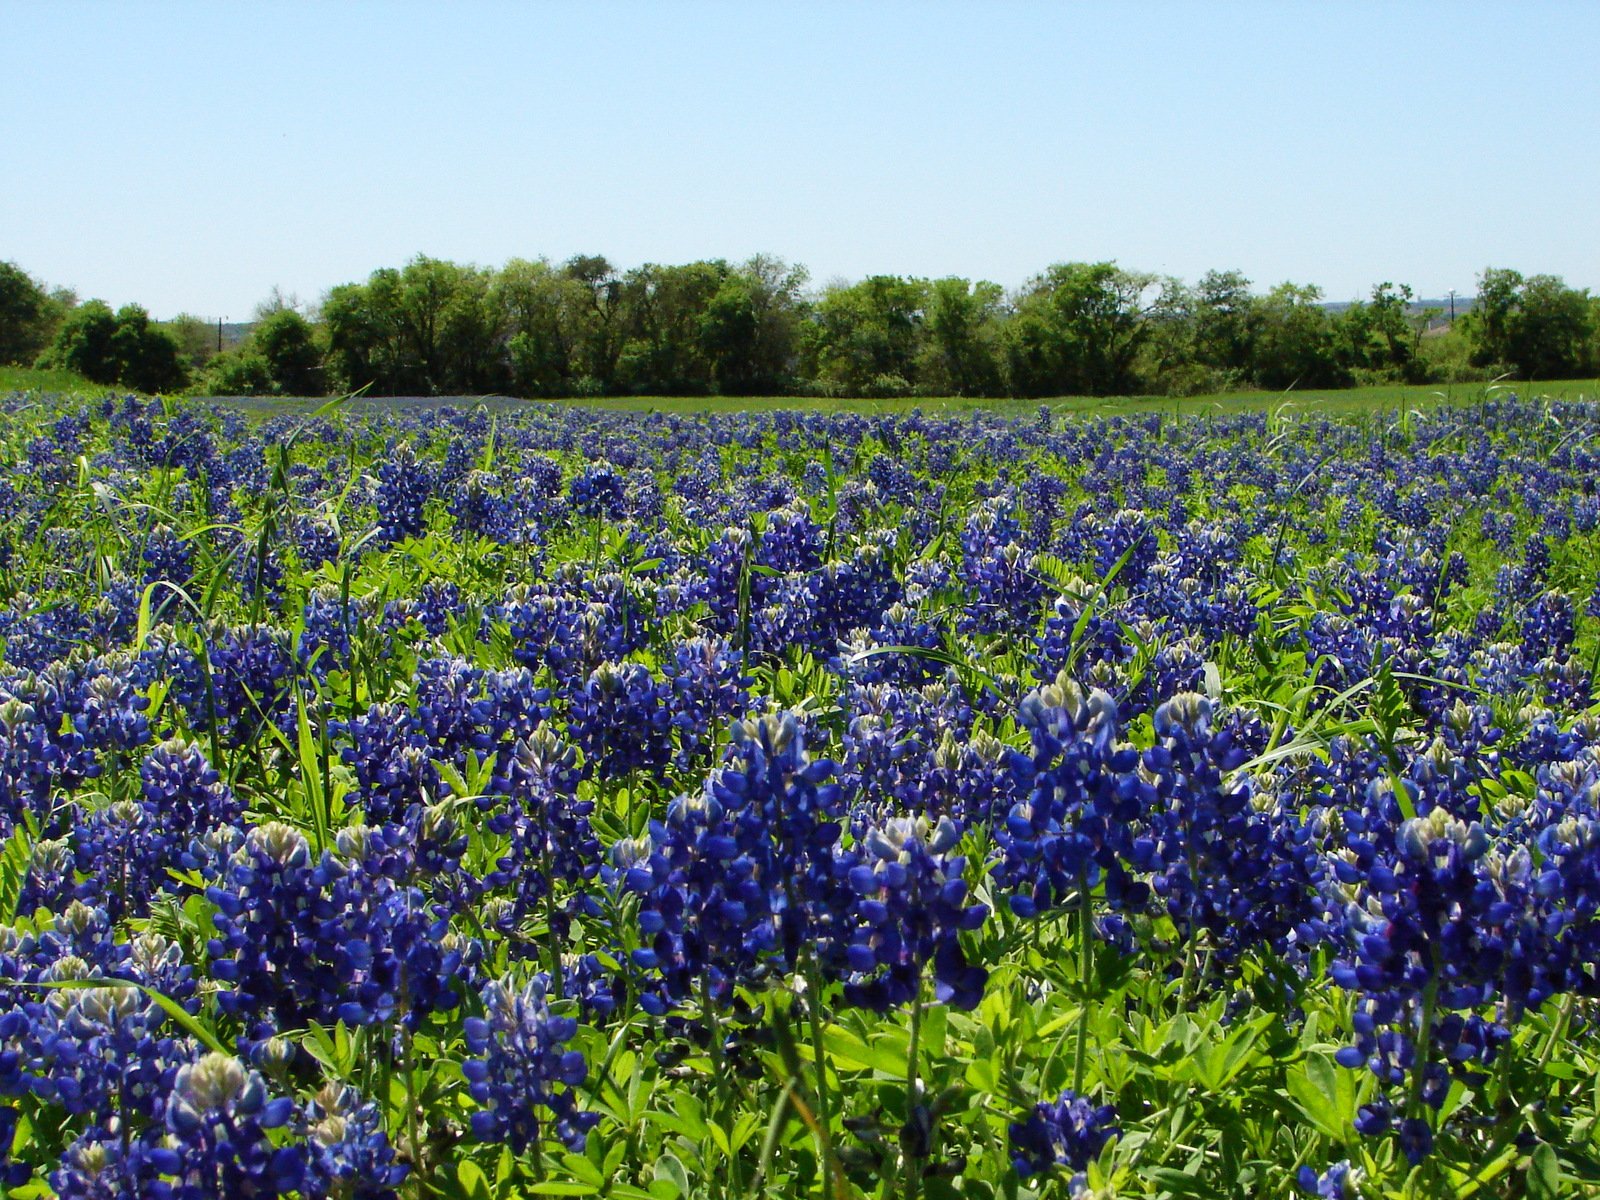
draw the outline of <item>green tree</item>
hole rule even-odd
[[[1427,366],[1420,355],[1420,340],[1427,316],[1412,314],[1413,292],[1409,286],[1385,282],[1374,286],[1369,302],[1352,303],[1337,321],[1346,365],[1371,377],[1413,383],[1424,382]]]
[[[708,360],[717,390],[725,395],[776,393],[789,390],[795,383],[807,314],[802,291],[809,277],[805,268],[774,257],[757,255],[727,274],[701,314],[699,336],[701,347]]]
[[[951,277],[933,281],[927,288],[923,342],[916,369],[920,389],[927,393],[972,396],[994,396],[1001,391],[999,341],[1005,310],[1003,289],[996,283]]]
[[[1275,391],[1297,388],[1340,388],[1350,386],[1353,380],[1340,352],[1340,342],[1334,320],[1322,303],[1322,291],[1314,285],[1299,285],[1285,281],[1258,302],[1259,325],[1253,351],[1252,372],[1258,386]]]
[[[1592,340],[1596,331],[1593,307],[1588,289],[1568,288],[1560,277],[1542,274],[1530,277],[1523,286],[1512,359],[1527,378],[1546,379],[1585,376],[1594,372],[1596,365],[1590,354]]]
[[[114,314],[103,301],[91,300],[70,312],[60,325],[51,346],[40,360],[42,366],[73,371],[98,384],[118,384],[147,392],[171,391],[184,387],[189,377],[176,339],[150,321],[147,311],[137,304],[128,304]]]
[[[573,387],[581,394],[607,394],[616,390],[616,370],[623,343],[622,312],[623,282],[607,259],[600,255],[576,255],[566,261],[561,269],[564,278],[579,286],[566,294],[579,299],[574,316],[577,377]]]
[[[328,362],[341,385],[351,389],[369,385],[376,394],[451,394],[489,391],[503,381],[499,315],[491,296],[492,272],[420,255],[401,270],[379,269],[363,284],[342,285],[331,290],[321,312],[327,335]]]
[[[1137,390],[1138,378],[1135,368],[1142,348],[1158,321],[1171,312],[1176,301],[1169,283],[1152,274],[1123,270],[1111,262],[1055,264],[1029,282],[1016,301],[1015,314],[1007,326],[1006,353],[1010,390],[1022,396],[1127,394]]]
[[[269,395],[274,392],[274,381],[266,359],[252,346],[248,344],[212,356],[200,385],[201,394],[209,396],[250,396]]]
[[[914,387],[928,285],[924,280],[878,274],[852,285],[829,288],[817,306],[811,336],[817,379],[830,390],[848,395],[883,395],[907,393]]]
[[[51,345],[39,361],[41,366],[75,372],[97,384],[110,385],[118,382],[120,365],[114,340],[118,329],[117,317],[103,301],[92,299],[76,308],[66,316],[58,327]]]
[[[216,325],[192,314],[182,313],[169,321],[162,323],[162,327],[177,341],[181,354],[190,370],[195,371],[204,369],[218,352]]]
[[[1596,368],[1594,344],[1597,328],[1595,306],[1588,290],[1567,287],[1560,277],[1545,274],[1525,277],[1515,270],[1489,268],[1480,276],[1477,301],[1466,318],[1474,366],[1507,367],[1521,377],[1549,379],[1586,375]]]
[[[322,307],[328,347],[328,365],[339,387],[349,391],[369,389],[376,394],[397,394],[400,382],[400,361],[395,307],[388,299],[388,291],[377,288],[374,283],[387,272],[379,270],[364,284],[354,283],[336,286],[329,293]]]
[[[420,255],[398,273],[384,274],[373,282],[381,303],[392,311],[392,327],[396,338],[401,390],[425,395],[448,394],[485,390],[498,326],[489,300],[489,278],[486,271]]]
[[[624,338],[618,361],[617,382],[623,390],[639,394],[706,394],[713,389],[715,378],[712,361],[706,353],[701,336],[705,314],[729,273],[728,265],[721,261],[702,261],[679,266],[647,264],[624,275],[621,299]]]
[[[1471,361],[1474,366],[1510,368],[1514,366],[1514,346],[1521,293],[1525,280],[1519,271],[1501,268],[1486,268],[1479,278],[1477,296],[1473,307],[1463,319],[1472,347]]]
[[[1193,349],[1195,360],[1207,367],[1241,376],[1249,370],[1260,325],[1257,300],[1250,290],[1251,281],[1238,270],[1213,271],[1202,276],[1192,293]]]
[[[0,363],[30,365],[50,343],[53,332],[65,314],[66,305],[46,291],[42,284],[12,262],[0,262]]]
[[[322,354],[316,343],[314,329],[310,322],[293,308],[281,307],[258,323],[250,335],[251,347],[265,365],[273,391],[281,395],[302,396],[320,395],[323,390]]]
[[[154,393],[180,389],[188,383],[188,373],[177,340],[150,320],[148,312],[138,304],[127,304],[117,311],[111,345],[117,364],[117,382],[143,392]]]
[[[491,302],[500,322],[500,337],[504,341],[509,388],[516,395],[553,397],[571,394],[576,373],[579,307],[588,303],[581,284],[568,278],[545,259],[533,261],[514,259],[496,274],[491,290]]]

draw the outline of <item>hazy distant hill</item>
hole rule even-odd
[[[1410,313],[1418,315],[1429,309],[1437,309],[1445,313],[1449,313],[1451,303],[1448,297],[1433,299],[1416,299],[1407,307]],[[1473,296],[1458,294],[1454,302],[1455,312],[1458,317],[1472,308],[1475,300]],[[1355,301],[1325,301],[1322,306],[1329,312],[1340,313],[1352,306]]]

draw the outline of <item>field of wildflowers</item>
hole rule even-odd
[[[15,394],[0,421],[0,1190],[13,1197],[331,1197],[889,1198],[1600,1195],[1600,721],[1593,710],[1600,643],[1600,405],[1518,402],[1338,418],[801,413],[650,415],[567,408],[338,407],[254,423],[223,406]]]

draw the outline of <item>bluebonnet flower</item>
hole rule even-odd
[[[308,1194],[362,1200],[396,1200],[397,1188],[409,1175],[409,1167],[395,1162],[395,1155],[385,1131],[378,1104],[364,1099],[354,1088],[328,1082],[306,1106],[297,1124],[297,1132],[303,1131],[306,1157],[306,1180],[304,1189]]]
[[[314,861],[306,837],[286,825],[271,823],[252,829],[206,894],[217,910],[212,919],[218,935],[208,945],[213,975],[229,987],[217,996],[223,1011],[243,1016],[268,1016],[282,1028],[295,1028],[309,1019],[366,1026],[400,1017],[413,1026],[433,1011],[448,1010],[459,1002],[458,984],[468,976],[474,949],[450,932],[448,916],[436,915],[419,889],[400,882],[410,876],[426,840],[407,827],[355,827],[339,832],[339,857],[326,853]]]
[[[989,829],[1006,818],[1016,804],[1024,800],[1031,791],[1033,766],[1030,757],[980,729],[973,731],[969,739],[961,741],[953,730],[946,729],[933,753],[918,802],[931,819],[949,815],[964,828],[977,827]]]
[[[564,939],[570,912],[593,903],[582,886],[599,873],[600,846],[590,824],[594,801],[578,798],[579,772],[574,749],[543,727],[518,740],[509,753],[499,794],[482,798],[477,805],[487,814],[483,825],[493,834],[507,839],[505,850],[496,860],[496,869],[483,877],[486,888],[510,891],[509,900],[494,909],[491,924],[512,939],[512,953],[524,953],[519,941],[523,921],[541,909],[554,925],[552,936]],[[566,900],[558,907],[552,899],[560,883],[572,885]]]
[[[102,757],[124,755],[146,744],[152,735],[146,714],[150,700],[141,692],[134,659],[125,653],[112,653],[90,661],[72,682],[70,702],[62,706],[67,721],[84,746]]]
[[[128,646],[135,636],[143,591],[137,582],[124,576],[119,576],[109,583],[86,614],[88,622],[87,637],[91,644],[105,652]],[[152,596],[152,611],[159,612],[161,603],[169,597]]]
[[[660,772],[671,759],[672,716],[666,700],[669,694],[643,664],[604,662],[594,671],[581,691],[572,698],[568,727],[584,755],[584,771],[601,779],[613,779],[638,771]]]
[[[53,662],[66,656],[76,644],[85,640],[88,631],[80,610],[74,604],[63,602],[40,604],[28,593],[18,592],[5,608],[0,608],[0,640],[3,644],[4,665],[14,671],[43,671]]]
[[[533,670],[547,666],[559,682],[582,684],[602,662],[620,659],[635,647],[627,622],[612,604],[561,590],[521,588],[507,596],[502,608],[513,641],[512,656],[521,665]]]
[[[483,1108],[471,1117],[472,1133],[481,1140],[503,1142],[518,1153],[539,1142],[543,1131],[540,1109],[559,1140],[571,1150],[580,1150],[599,1115],[578,1110],[573,1091],[587,1079],[587,1065],[581,1052],[565,1049],[577,1031],[577,1021],[550,1013],[545,978],[537,975],[520,989],[508,980],[491,981],[480,993],[485,1016],[468,1018],[463,1025],[468,1056],[462,1067],[471,1097]]]
[[[165,1115],[171,1142],[149,1152],[149,1161],[162,1175],[178,1178],[179,1185],[151,1190],[161,1200],[218,1200],[247,1195],[274,1196],[301,1188],[306,1172],[305,1149],[298,1145],[275,1146],[267,1131],[285,1126],[295,1114],[292,1098],[270,1096],[263,1078],[232,1056],[212,1052],[178,1071]]]
[[[1552,657],[1564,657],[1570,652],[1576,635],[1574,606],[1569,596],[1561,591],[1551,590],[1542,593],[1529,604],[1522,622],[1522,638],[1524,655],[1531,661]]]
[[[730,643],[720,638],[694,637],[675,645],[671,660],[664,665],[665,680],[670,691],[669,720],[677,735],[676,765],[684,768],[709,750],[714,731],[725,729],[733,719],[742,718],[750,702],[748,691],[750,683]]]
[[[1085,612],[1090,603],[1088,586],[1081,585],[1056,599],[1039,635],[1036,673],[1039,679],[1046,683],[1054,681],[1061,672],[1079,663],[1087,667],[1099,662],[1124,663],[1133,657],[1134,649],[1127,641],[1120,629],[1121,624],[1115,612]]]
[[[453,481],[448,509],[461,531],[503,542],[513,541],[516,519],[514,506],[501,494],[499,478],[490,471],[470,470]]]
[[[1055,1102],[1040,1102],[1023,1121],[1011,1123],[1009,1131],[1015,1169],[1020,1177],[1027,1178],[1059,1166],[1079,1173],[1097,1159],[1108,1142],[1120,1135],[1121,1130],[1111,1123],[1117,1118],[1114,1108],[1108,1105],[1096,1106],[1087,1098],[1067,1089]]]
[[[586,518],[618,519],[623,515],[627,497],[623,476],[608,463],[599,461],[586,467],[573,478],[569,488],[569,497],[573,512]]]
[[[109,986],[48,990],[43,999],[22,1004],[0,1019],[0,1043],[14,1059],[18,1075],[8,1090],[16,1092],[21,1088],[70,1115],[101,1121],[121,1112],[125,1119],[158,1117],[177,1068],[186,1056],[185,1045],[162,1030],[167,1015],[135,987]],[[62,982],[92,977],[95,968],[69,954],[38,975],[41,981]]]
[[[169,526],[162,524],[155,527],[146,539],[140,555],[143,566],[142,584],[165,583],[187,588],[193,580],[193,562],[190,542],[180,536]]]
[[[435,471],[426,461],[419,458],[409,442],[396,446],[390,459],[380,466],[378,474],[379,481],[375,496],[378,520],[378,536],[384,544],[422,535],[426,529],[426,504],[433,493],[435,485]]]
[[[971,598],[962,611],[960,621],[963,631],[989,633],[1001,632],[1018,633],[1033,628],[1044,599],[1044,582],[1034,566],[1034,554],[1020,546],[1021,527],[1012,513],[990,504],[979,509],[968,520],[962,534],[961,576]]]
[[[948,816],[931,823],[927,817],[901,817],[867,831],[847,876],[854,899],[850,920],[854,927],[842,952],[850,973],[843,989],[847,1002],[880,1011],[903,1005],[919,996],[926,966],[933,967],[936,1000],[965,1010],[974,1007],[981,998],[988,970],[969,964],[961,947],[958,933],[979,928],[989,913],[986,905],[968,903],[964,858],[950,853],[958,845],[962,831]]]
[[[331,670],[350,670],[355,636],[363,621],[371,619],[370,605],[359,598],[342,596],[335,588],[323,587],[313,591],[302,608],[301,631],[296,642],[297,661],[317,677],[325,679]]]
[[[884,682],[917,686],[941,675],[945,667],[934,654],[917,654],[917,650],[941,652],[945,649],[945,630],[932,621],[923,618],[905,603],[896,601],[883,610],[875,628],[858,627],[839,641],[837,656],[830,661],[830,669],[863,684]]]
[[[998,834],[1003,856],[996,870],[997,880],[1011,892],[1010,905],[1015,913],[1028,918],[1063,902],[1068,896],[1104,881],[1105,898],[1113,908],[1142,906],[1149,889],[1132,872],[1151,865],[1153,846],[1135,839],[1134,830],[1148,800],[1137,770],[1139,755],[1136,749],[1116,745],[1117,714],[1114,702],[1102,691],[1087,692],[1064,676],[1024,698],[1018,717],[1032,739],[1034,784],[1029,798],[1013,806]]]
[[[282,720],[288,710],[296,673],[287,633],[267,625],[232,626],[214,621],[204,629],[201,654],[177,643],[156,644],[149,653],[172,675],[172,695],[183,707],[192,728],[201,732],[215,729],[230,742],[249,743],[264,725]]]
[[[315,570],[324,564],[338,559],[341,547],[340,530],[331,522],[317,517],[297,517],[292,526],[292,534],[298,556],[303,566],[309,570]]]
[[[1365,1173],[1359,1168],[1353,1168],[1347,1159],[1333,1164],[1319,1176],[1309,1165],[1301,1167],[1297,1177],[1298,1184],[1302,1191],[1321,1200],[1359,1200],[1361,1182]]]
[[[1181,693],[1160,705],[1154,715],[1155,744],[1141,757],[1141,773],[1150,789],[1143,837],[1151,842],[1155,866],[1152,887],[1185,942],[1203,940],[1225,964],[1245,950],[1264,945],[1284,953],[1296,930],[1309,916],[1313,881],[1296,850],[1295,828],[1270,795],[1262,795],[1259,808],[1248,781],[1232,778],[1237,769],[1266,746],[1266,732],[1257,721],[1218,715],[1207,697],[1196,693]]]
[[[883,685],[870,685],[852,690],[848,697],[849,722],[841,745],[840,784],[860,797],[858,817],[867,824],[922,807],[931,752],[920,696]]]
[[[160,1179],[160,1169],[147,1139],[130,1141],[122,1131],[95,1128],[76,1139],[62,1154],[58,1168],[50,1173],[50,1183],[59,1200],[134,1200],[139,1197],[159,1195],[167,1186]],[[170,1167],[171,1161],[161,1155],[159,1164]]]
[[[61,733],[54,737],[34,706],[11,694],[0,701],[0,812],[6,830],[23,821],[26,813],[40,826],[48,819],[54,792],[58,786],[73,787],[98,770],[93,755],[84,752],[81,735]]]
[[[155,748],[140,767],[141,797],[117,801],[99,810],[82,814],[71,830],[70,868],[62,875],[53,896],[48,887],[50,859],[37,853],[22,902],[29,907],[74,898],[102,903],[114,920],[126,914],[144,916],[156,894],[175,887],[168,870],[178,867],[192,840],[215,826],[231,824],[240,817],[243,808],[196,746],[176,739]],[[82,877],[82,883],[73,883],[72,870]],[[40,843],[41,852],[51,843]]]
[[[332,730],[349,738],[340,751],[342,760],[353,769],[363,804],[364,816],[379,825],[400,819],[410,807],[440,793],[439,777],[414,714],[401,703],[379,703],[350,721],[335,723]]]
[[[1153,526],[1144,513],[1135,509],[1122,509],[1099,525],[1095,535],[1094,564],[1096,577],[1106,579],[1119,562],[1127,558],[1116,581],[1124,586],[1136,585],[1141,581],[1160,550],[1160,543]]]
[[[755,980],[777,963],[793,966],[807,947],[823,962],[835,955],[847,927],[848,894],[835,868],[833,849],[840,838],[844,796],[832,780],[834,763],[810,758],[798,718],[781,712],[734,726],[726,766],[710,775],[700,795],[678,797],[669,806],[665,821],[651,822],[647,834],[613,844],[607,878],[640,895],[639,922],[644,944],[632,954],[633,964],[658,979],[659,987],[639,998],[646,1011],[663,1012],[670,1004],[704,996],[725,1002],[738,982]]]
[[[1481,824],[1462,820],[1440,806],[1419,817],[1370,826],[1367,838],[1353,832],[1345,854],[1332,860],[1331,894],[1345,897],[1346,953],[1329,967],[1334,983],[1362,994],[1354,1024],[1355,1042],[1337,1056],[1345,1067],[1366,1066],[1386,1089],[1411,1084],[1412,1095],[1434,1110],[1443,1104],[1452,1076],[1472,1078],[1471,1064],[1491,1064],[1510,1033],[1474,1011],[1501,993],[1517,1007],[1542,1000],[1536,977],[1510,966],[1519,946],[1537,934],[1531,921],[1531,872],[1526,850],[1496,851]],[[1362,1111],[1357,1129],[1368,1136],[1396,1130],[1403,1151],[1413,1163],[1430,1153],[1433,1133],[1418,1111],[1401,1117],[1389,1095],[1381,1091]],[[1375,783],[1369,793],[1380,800],[1383,792]]]

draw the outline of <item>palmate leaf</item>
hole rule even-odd
[[[0,918],[7,927],[15,922],[23,888],[29,871],[35,838],[25,824],[19,823],[0,848]]]

